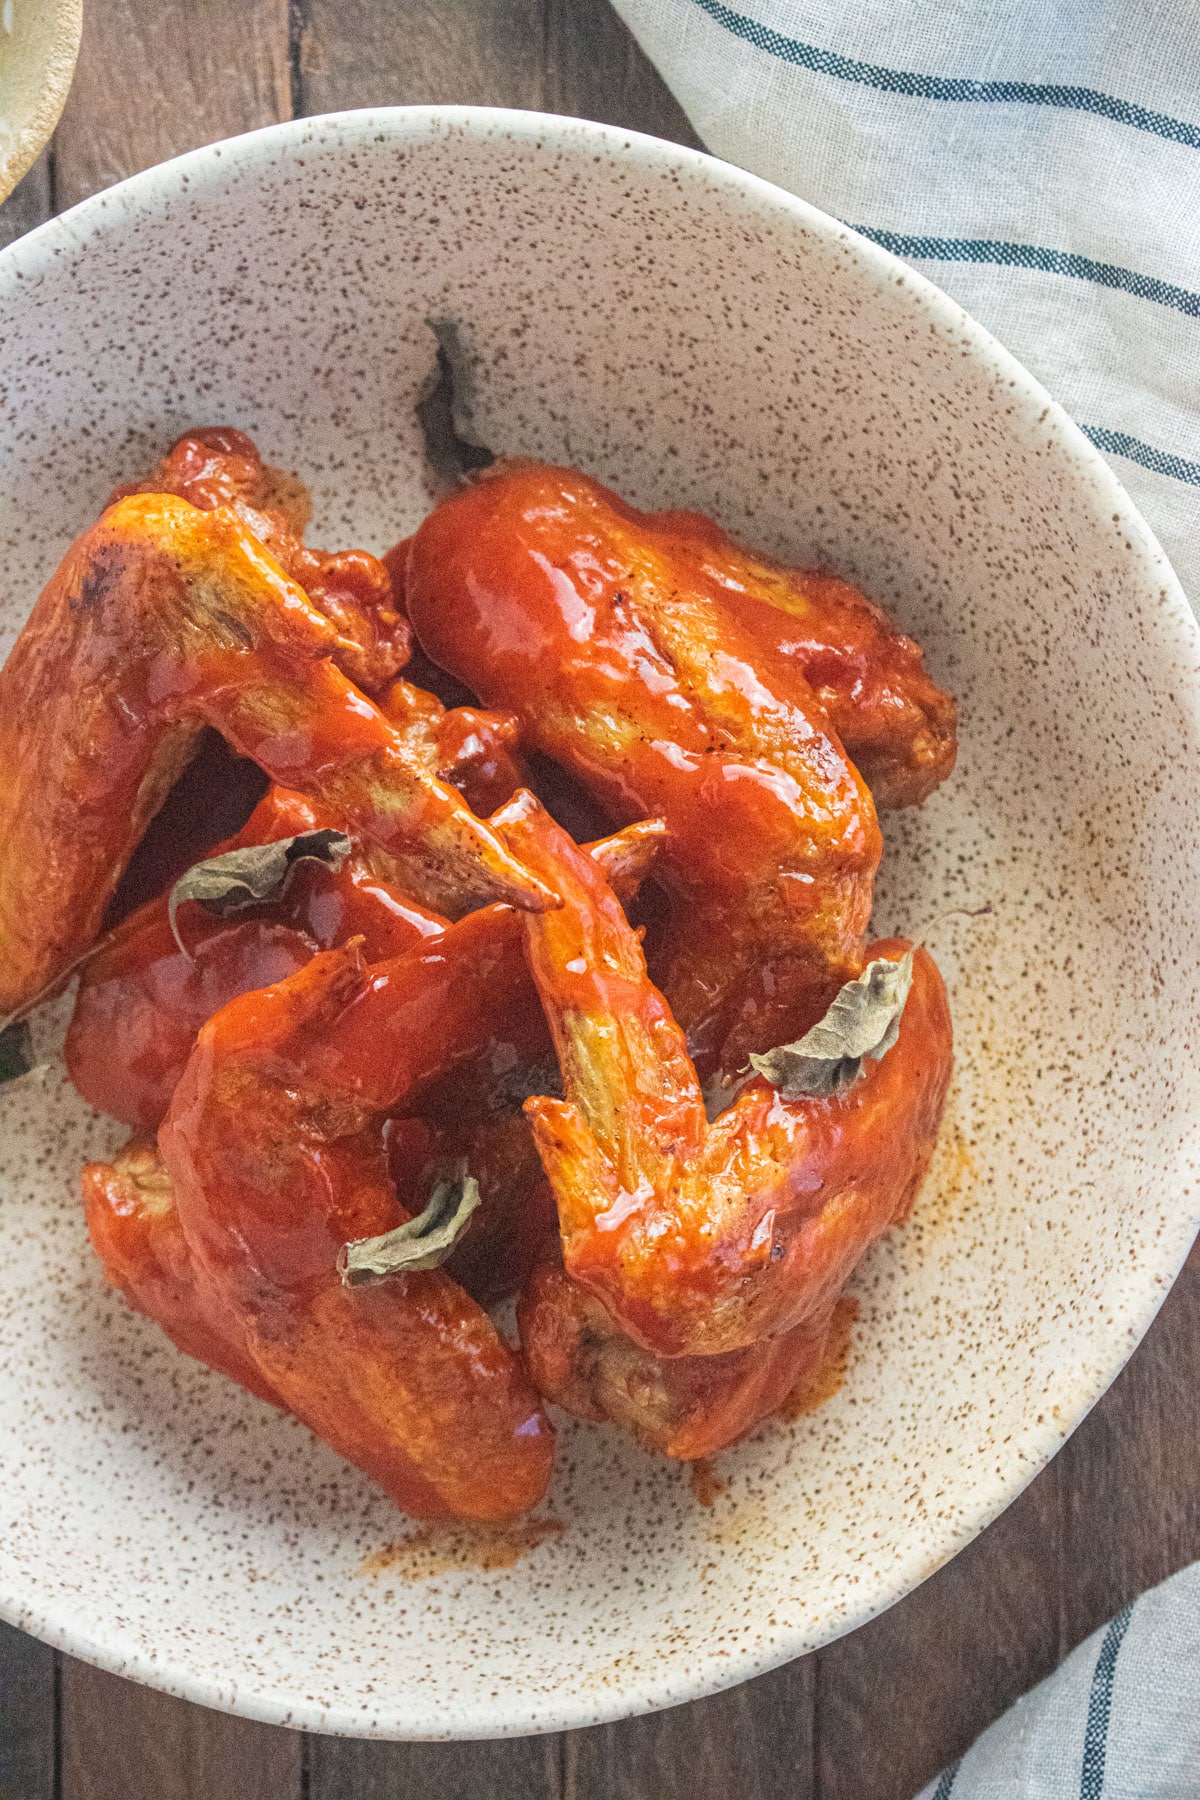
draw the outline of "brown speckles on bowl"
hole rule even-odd
[[[359,1571],[407,1529],[384,1499],[300,1427],[187,1361],[108,1292],[88,1252],[77,1199],[78,1165],[121,1135],[79,1103],[58,1070],[0,1093],[0,1606],[14,1621],[109,1667],[209,1703],[321,1730],[438,1737],[553,1729],[675,1702],[742,1678],[850,1628],[927,1576],[1017,1493],[1110,1381],[1153,1315],[1195,1229],[1200,1136],[1198,635],[1168,568],[1109,472],[1035,385],[951,304],[888,257],[780,192],[698,156],[603,128],[519,115],[429,110],[312,119],[199,152],[90,201],[0,257],[1,654],[72,535],[184,425],[225,420],[254,432],[265,454],[313,481],[316,541],[382,548],[413,527],[428,504],[414,405],[433,362],[428,317],[457,319],[476,374],[472,437],[585,465],[642,504],[700,506],[759,543],[857,578],[915,632],[964,710],[960,769],[918,814],[891,816],[876,924],[884,932],[992,901],[990,917],[941,919],[931,943],[951,986],[959,1053],[951,1122],[930,1192],[858,1270],[853,1353],[843,1385],[819,1411],[767,1427],[718,1463],[725,1490],[700,1507],[686,1477],[605,1428],[564,1428],[549,1514],[567,1526],[504,1569],[458,1560],[416,1582]]]

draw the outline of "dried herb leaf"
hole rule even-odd
[[[186,901],[197,901],[213,913],[224,914],[253,903],[276,898],[282,891],[292,866],[304,859],[318,860],[338,870],[352,848],[350,837],[334,829],[322,828],[260,846],[251,846],[227,852],[194,865],[177,881],[171,891],[168,906],[170,926],[177,943],[186,951],[175,924],[178,907]]]
[[[461,344],[456,323],[450,319],[426,320],[437,342],[436,373],[414,410],[424,438],[427,461],[434,476],[442,483],[456,485],[461,479],[496,461],[491,450],[473,442],[463,434],[463,415],[470,396],[469,362]]]
[[[31,1072],[35,1066],[31,1030],[27,1020],[19,1019],[0,1031],[0,1085],[13,1081]]]
[[[878,1060],[896,1043],[904,1007],[912,984],[913,950],[909,950],[897,962],[883,957],[870,962],[859,977],[843,986],[822,1019],[799,1040],[762,1055],[750,1055],[750,1066],[790,1100],[811,1096],[828,1096],[845,1090],[859,1078],[865,1059]]]
[[[341,1248],[337,1265],[344,1286],[353,1286],[381,1280],[399,1272],[437,1268],[444,1262],[465,1230],[481,1199],[478,1182],[463,1173],[437,1184],[423,1212],[393,1230],[375,1237],[352,1241]]]

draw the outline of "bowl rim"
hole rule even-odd
[[[908,263],[791,192],[710,154],[639,132],[564,115],[486,106],[428,105],[346,109],[284,121],[191,150],[99,191],[0,250],[0,298],[20,303],[26,283],[51,269],[61,253],[155,211],[160,197],[185,193],[193,199],[310,144],[324,156],[377,141],[418,143],[443,140],[450,131],[482,141],[500,131],[516,141],[547,142],[611,158],[629,157],[641,168],[693,171],[737,203],[777,219],[780,215],[848,252],[872,280],[893,285],[899,274],[928,319],[956,339],[972,360],[1004,379],[1021,410],[1013,429],[1023,431],[1035,416],[1125,529],[1131,555],[1143,566],[1147,593],[1157,589],[1156,619],[1176,639],[1179,677],[1174,700],[1190,711],[1200,737],[1200,627],[1162,548],[1108,463],[1071,418],[1017,359],[943,291]],[[0,1617],[85,1662],[201,1705],[260,1721],[324,1734],[395,1740],[444,1741],[535,1735],[623,1719],[714,1694],[779,1666],[854,1631],[910,1593],[990,1524],[1046,1465],[1120,1373],[1156,1316],[1200,1229],[1200,1202],[1181,1193],[1157,1245],[1156,1261],[1144,1265],[1140,1305],[1115,1310],[1110,1340],[1117,1349],[1098,1375],[1080,1377],[1046,1425],[1031,1431],[1009,1473],[980,1482],[947,1542],[897,1559],[889,1578],[824,1634],[764,1625],[754,1644],[716,1658],[697,1653],[684,1677],[640,1681],[613,1697],[573,1694],[531,1712],[520,1697],[472,1699],[451,1721],[412,1692],[403,1707],[390,1699],[370,1711],[347,1704],[328,1707],[282,1689],[233,1692],[178,1660],[161,1661],[73,1625],[68,1604],[14,1591],[0,1562]]]

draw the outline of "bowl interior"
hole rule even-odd
[[[1112,478],[1035,385],[951,304],[897,263],[781,193],[693,154],[573,121],[446,110],[345,115],[256,134],[149,172],[17,244],[0,263],[3,652],[72,535],[187,424],[232,422],[313,486],[315,542],[382,549],[413,527],[430,503],[412,408],[433,361],[429,319],[454,319],[471,358],[474,431],[487,443],[582,465],[641,503],[699,506],[755,544],[855,578],[911,628],[963,708],[962,757],[954,780],[917,813],[888,817],[878,924],[928,932],[952,991],[957,1076],[937,1162],[911,1222],[865,1258],[852,1286],[861,1306],[845,1384],[812,1416],[770,1425],[719,1462],[726,1488],[701,1505],[687,1477],[605,1429],[564,1427],[544,1537],[413,1528],[309,1434],[179,1355],[105,1290],[76,1203],[79,1164],[123,1135],[76,1100],[58,1066],[0,1093],[0,1606],[16,1622],[105,1665],[212,1704],[322,1729],[414,1736],[494,1735],[585,1723],[690,1698],[822,1643],[892,1601],[950,1556],[1034,1474],[1112,1378],[1151,1318],[1193,1235],[1200,1081],[1193,1051],[1200,957],[1194,894],[1200,793],[1195,631],[1169,570]]]

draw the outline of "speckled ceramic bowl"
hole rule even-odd
[[[521,1535],[413,1528],[309,1433],[182,1357],[107,1291],[88,1249],[76,1196],[79,1162],[122,1136],[73,1097],[58,1065],[0,1095],[0,1608],[8,1618],[83,1657],[193,1699],[272,1720],[343,1733],[443,1737],[543,1731],[663,1706],[742,1679],[844,1632],[895,1600],[951,1556],[1019,1492],[1110,1382],[1153,1317],[1197,1226],[1200,739],[1197,631],[1168,566],[1106,465],[1022,369],[922,278],[796,199],[705,157],[610,129],[530,115],[438,109],[350,114],[289,125],[197,152],[89,201],[0,257],[3,648],[69,541],[118,479],[136,474],[187,424],[232,421],[314,484],[317,541],[382,548],[415,525],[428,503],[413,405],[433,361],[428,318],[455,319],[473,363],[475,432],[492,445],[582,464],[643,504],[700,506],[758,545],[847,573],[895,610],[963,705],[959,772],[919,813],[889,817],[879,924],[920,930],[954,907],[994,910],[933,925],[931,941],[953,992],[958,1072],[937,1162],[911,1223],[867,1256],[852,1285],[861,1305],[847,1380],[820,1412],[764,1429],[717,1465],[725,1488],[700,1505],[684,1470],[650,1459],[609,1429],[564,1428],[546,1525]]]

